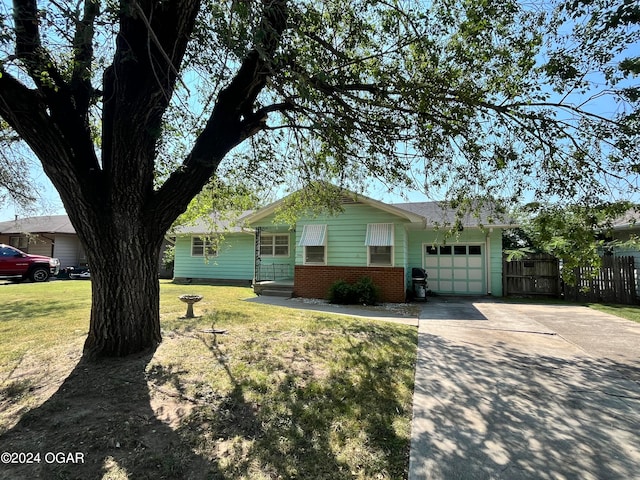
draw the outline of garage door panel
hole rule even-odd
[[[466,269],[455,269],[454,272],[454,279],[459,280],[466,280],[468,277],[468,270]]]
[[[468,270],[468,279],[471,280],[482,280],[483,276],[483,272],[480,270],[470,270],[472,269]]]
[[[429,256],[425,258],[425,269],[428,269],[433,267],[436,268],[438,267],[438,257],[436,256]]]
[[[453,271],[449,269],[440,269],[439,272],[438,278],[446,280],[450,280],[454,278],[453,275]]]
[[[442,267],[449,268],[453,266],[453,259],[449,256],[440,256],[439,259],[439,266]]]
[[[467,267],[467,258],[463,256],[464,257],[454,257],[453,262],[454,260],[454,267]]]
[[[434,280],[438,278],[438,270],[436,269],[425,269],[426,274],[428,279],[434,279]]]
[[[469,257],[467,258],[468,262],[468,266],[472,268],[482,268],[483,264],[482,258],[480,257]]]
[[[474,245],[458,244],[453,246],[435,248],[427,246],[424,252],[424,267],[428,274],[429,287],[437,292],[452,294],[486,294],[485,261],[485,245]]]
[[[468,293],[467,285],[467,281],[457,281],[453,283],[454,289],[455,293]]]

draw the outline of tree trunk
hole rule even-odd
[[[100,232],[87,232],[90,228],[85,228],[87,255],[91,272],[92,290],[92,304],[89,333],[84,348],[85,357],[91,360],[101,357],[119,357],[150,350],[157,347],[161,340],[160,328],[158,262],[163,235],[141,230],[135,222],[125,222],[118,228],[100,229]]]
[[[89,333],[85,345],[85,357],[124,356],[154,348],[160,343],[158,260],[164,233],[216,171],[219,164],[231,149],[264,128],[269,110],[260,109],[257,100],[277,64],[269,60],[275,57],[281,37],[288,24],[286,0],[264,2],[256,44],[240,63],[236,74],[220,92],[204,129],[198,134],[193,148],[183,162],[159,188],[155,189],[156,159],[164,114],[171,100],[182,63],[202,2],[195,0],[121,2],[113,61],[103,72],[103,91],[94,90],[89,80],[97,73],[91,69],[93,52],[93,24],[99,13],[97,6],[87,4],[74,36],[71,83],[52,60],[55,56],[42,43],[36,1],[16,0],[14,8],[16,56],[32,80],[25,84],[0,67],[0,115],[28,144],[41,161],[45,172],[58,191],[87,255],[92,276],[92,307]],[[102,99],[102,135],[98,157],[90,123],[89,104],[100,95]]]

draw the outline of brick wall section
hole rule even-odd
[[[404,278],[405,278],[404,268],[400,267],[351,267],[329,266],[312,266],[296,265],[294,275],[294,296],[306,298],[328,298],[328,291],[332,283],[341,279],[353,284],[366,275],[380,288],[381,302],[405,302]]]

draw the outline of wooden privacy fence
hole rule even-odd
[[[636,304],[640,303],[637,291],[637,276],[633,257],[614,257],[609,255],[602,257],[602,266],[596,276],[591,275],[594,269],[590,267],[581,267],[574,269],[576,282],[573,287],[561,281],[560,260],[546,254],[536,254],[522,260],[508,262],[503,260],[503,291],[505,296],[554,296],[559,297],[563,294],[565,300],[583,302],[598,302],[628,304]]]
[[[503,260],[503,292],[505,296],[552,296],[559,297],[561,290],[559,260],[552,256],[547,254],[534,254],[522,260],[512,261]]]
[[[602,261],[602,266],[596,277],[591,278],[591,274],[593,270],[591,267],[581,267],[574,269],[576,280],[576,286],[564,285],[564,296],[566,300],[574,301],[597,302],[629,304],[637,304],[638,300],[634,256],[623,257],[603,256]]]

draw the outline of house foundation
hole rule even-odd
[[[363,277],[370,277],[375,285],[380,288],[380,301],[400,303],[405,301],[405,272],[403,267],[361,267],[339,266],[316,266],[296,265],[294,273],[294,296],[306,298],[318,298],[327,299],[330,286],[339,279],[351,283],[355,283]]]

